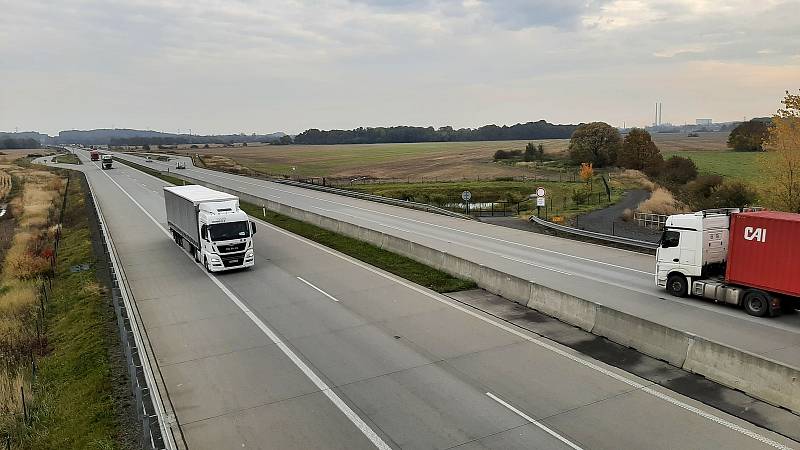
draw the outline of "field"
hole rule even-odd
[[[10,164],[15,160],[26,156],[33,153],[42,154],[47,154],[52,152],[45,149],[4,149],[0,151],[0,165],[5,164]]]
[[[765,157],[769,157],[769,153],[741,152],[697,151],[678,151],[676,152],[664,152],[664,158],[675,155],[691,158],[697,166],[700,173],[716,174],[726,177],[734,178],[753,183],[758,183],[760,176],[759,159]]]
[[[396,144],[330,145],[292,145],[288,146],[252,145],[245,147],[214,147],[207,149],[190,149],[182,145],[179,151],[186,154],[217,155],[228,157],[244,166],[266,174],[306,177],[356,178],[361,177],[395,179],[458,180],[494,179],[500,177],[515,177],[530,176],[535,171],[530,168],[494,162],[492,157],[497,150],[523,150],[528,141],[483,141],[479,142],[452,142]],[[653,138],[663,152],[700,150],[714,152],[724,150],[728,133],[701,133],[700,137],[690,138],[683,134],[654,134]],[[544,146],[546,155],[552,158],[558,158],[566,155],[569,139],[531,140]]]
[[[487,142],[466,142],[346,145],[302,145],[276,146],[266,145],[242,147],[181,150],[186,153],[199,153],[203,155],[222,155],[233,159],[241,164],[257,171],[273,175],[285,175],[315,177],[354,178],[358,177],[387,178],[465,179],[489,178],[530,175],[530,169],[494,163],[492,157],[497,150],[523,150],[528,141],[491,141]],[[552,140],[530,141],[543,144],[547,155],[559,155],[566,151],[568,140]]]

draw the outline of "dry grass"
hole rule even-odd
[[[688,211],[687,207],[675,199],[671,192],[661,187],[657,187],[652,193],[650,198],[638,205],[638,212],[667,215],[682,213]]]
[[[627,169],[625,170],[614,174],[612,180],[633,185],[639,185],[648,190],[651,191],[655,190],[657,186],[643,173],[637,170]]]
[[[32,390],[29,383],[26,379],[24,369],[20,368],[10,371],[0,371],[0,415],[14,415],[22,413],[22,405],[20,391],[24,386],[26,393],[26,404],[28,400],[27,396],[31,395]]]
[[[0,200],[2,200],[8,195],[12,188],[12,179],[9,173],[5,172],[7,171],[0,170]]]

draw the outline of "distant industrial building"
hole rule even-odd
[[[709,126],[713,124],[713,119],[703,118],[701,119],[696,119],[696,125],[701,126]]]

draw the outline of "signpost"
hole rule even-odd
[[[469,209],[470,201],[472,196],[470,191],[463,191],[461,195],[461,197],[465,204],[465,208],[466,214],[469,214]]]
[[[541,208],[546,206],[546,190],[542,187],[538,187],[535,194],[537,210],[537,217],[541,218]]]

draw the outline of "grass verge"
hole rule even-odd
[[[66,154],[62,154],[55,157],[55,162],[65,164],[74,164],[78,165],[82,163],[78,157],[71,153]]]
[[[451,292],[477,288],[474,282],[458,278],[411,259],[391,252],[362,241],[329,231],[311,224],[268,210],[265,217],[261,207],[247,202],[240,201],[241,208],[250,215],[261,219],[269,223],[391,273],[440,293]],[[183,180],[164,174],[156,170],[126,161],[120,161],[132,167],[161,179],[172,184],[183,184]]]
[[[18,418],[6,431],[12,438],[12,448],[27,449],[118,449],[134,448],[136,426],[131,424],[131,399],[123,366],[114,361],[120,357],[113,311],[108,304],[108,293],[98,282],[94,268],[76,273],[69,269],[75,265],[94,262],[86,202],[79,175],[72,174],[69,189],[54,279],[45,314],[47,345],[47,353],[37,361],[37,369],[33,384],[33,395],[28,399],[30,419],[26,425]]]

